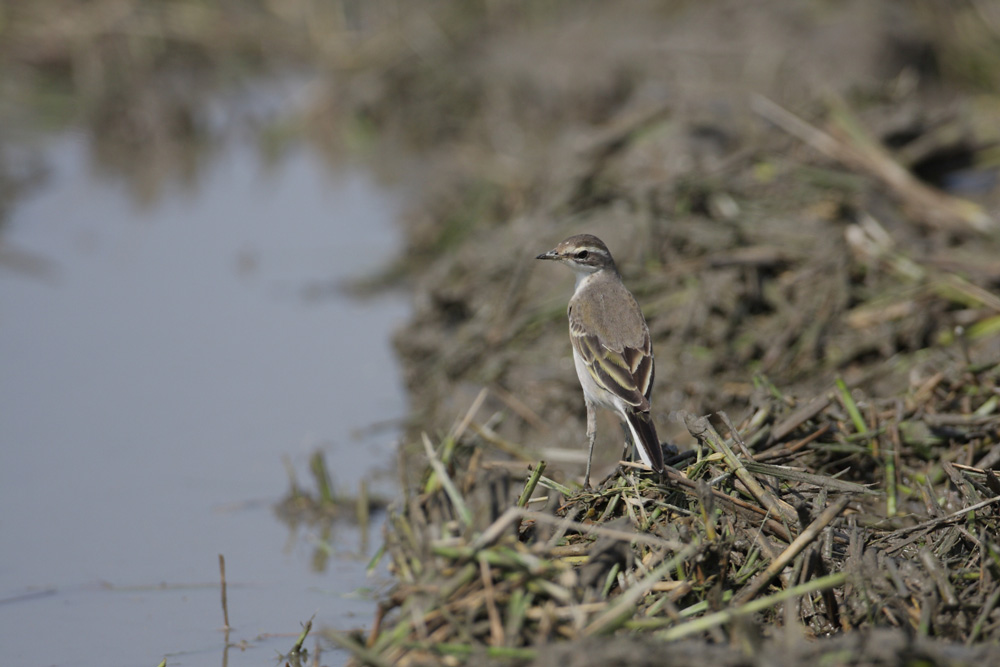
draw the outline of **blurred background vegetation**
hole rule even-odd
[[[444,0],[96,0],[16,2],[0,2],[0,118],[6,131],[0,137],[0,150],[6,155],[17,132],[83,127],[92,139],[96,165],[139,183],[137,191],[150,194],[161,174],[188,174],[227,126],[210,103],[218,94],[267,77],[304,73],[316,84],[298,118],[274,118],[259,129],[262,149],[272,151],[305,133],[331,151],[370,149],[373,138],[404,139],[410,147],[427,147],[467,135],[486,106],[497,103],[494,84],[477,80],[464,58],[480,49],[486,40],[544,25],[572,24],[579,15],[605,14],[599,3],[553,1],[537,3],[515,0],[463,2]],[[979,0],[868,3],[903,14],[922,25],[921,39],[898,44],[922,75],[990,95],[1000,89],[1000,11],[996,3]],[[674,0],[644,6],[640,12],[667,21],[700,3]],[[617,105],[635,85],[639,72],[624,72],[608,102]],[[545,117],[547,123],[560,122],[557,114],[513,106],[504,109],[517,119]],[[18,166],[3,158],[5,193],[19,181]],[[804,4],[806,13],[820,16],[836,4],[815,0]],[[595,124],[608,116],[611,109],[581,108]],[[572,118],[577,100],[567,94],[559,106]],[[757,3],[771,11],[782,3]],[[637,6],[625,2],[622,15]],[[707,50],[726,47],[722,39]],[[585,50],[600,50],[604,45],[590,44]],[[607,46],[612,56],[620,46]]]
[[[154,200],[166,181],[196,184],[199,167],[232,132],[251,132],[264,159],[276,159],[293,142],[307,142],[331,162],[364,158],[380,173],[417,172],[418,192],[402,221],[409,260],[386,275],[415,275],[482,229],[501,228],[520,254],[526,234],[509,222],[524,218],[556,220],[632,207],[631,219],[661,245],[639,256],[654,264],[749,240],[725,226],[733,203],[760,217],[828,210],[822,222],[869,210],[884,185],[811,162],[784,173],[783,158],[804,159],[800,144],[761,135],[760,118],[747,111],[750,94],[761,93],[808,119],[835,118],[846,107],[870,136],[894,150],[898,162],[936,187],[978,186],[984,211],[996,208],[995,170],[1000,161],[1000,4],[984,0],[737,2],[727,0],[602,3],[594,1],[458,0],[104,0],[0,3],[0,213],[46,172],[31,147],[49,132],[73,128],[87,136],[94,170],[128,183],[138,202]],[[488,318],[477,317],[474,304],[514,298],[507,287],[468,294],[468,272],[454,264],[425,277],[422,289],[433,296],[416,316],[432,342],[410,337],[409,361],[439,357],[441,340],[462,340],[463,358],[444,365],[441,394],[458,379],[513,381],[511,362],[472,361],[490,339]],[[242,113],[254,105],[253,86],[298,78],[297,103],[273,112]],[[733,338],[739,358],[760,357],[770,345]],[[509,261],[492,270],[477,257],[465,263],[485,278],[510,275]],[[727,287],[718,308],[727,313],[741,308]],[[774,233],[781,243],[794,242],[789,229]],[[719,226],[686,227],[695,220],[714,220]],[[503,339],[518,338],[509,317]],[[813,367],[790,362],[799,378]],[[678,286],[658,283],[646,288],[660,291]],[[437,377],[423,368],[410,377]],[[621,158],[622,145],[639,146]],[[662,333],[677,332],[665,318]],[[934,338],[925,332],[916,347]],[[669,231],[657,233],[668,216]]]

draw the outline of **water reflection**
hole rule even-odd
[[[286,459],[285,466],[289,476],[289,490],[283,499],[274,506],[275,516],[289,527],[289,546],[294,545],[303,532],[310,536],[315,546],[312,559],[312,566],[315,572],[325,572],[331,556],[342,558],[367,559],[370,552],[369,545],[370,529],[373,517],[379,520],[388,503],[384,497],[372,494],[366,476],[358,481],[356,494],[352,495],[335,490],[324,452],[318,449],[310,456],[309,467],[312,484],[302,485],[291,462]],[[335,538],[338,525],[349,524],[355,526],[359,534],[358,544],[353,547]]]
[[[47,148],[50,179],[18,202],[2,231],[2,246],[29,258],[27,271],[0,264],[0,419],[0,504],[5,538],[0,544],[0,660],[5,664],[107,664],[112,645],[115,663],[154,664],[170,653],[170,665],[218,665],[222,645],[217,556],[226,554],[232,642],[248,642],[247,651],[228,652],[228,664],[257,664],[289,649],[302,623],[315,612],[317,626],[354,627],[370,619],[373,604],[349,593],[364,583],[365,559],[335,558],[341,554],[367,555],[369,538],[356,523],[298,524],[294,530],[306,538],[288,544],[288,528],[274,518],[271,507],[288,489],[280,457],[302,470],[317,447],[324,451],[334,486],[351,493],[370,476],[374,494],[389,496],[395,433],[364,431],[367,425],[405,414],[404,396],[387,338],[408,312],[401,294],[361,302],[343,298],[305,299],[308,286],[334,284],[376,269],[396,251],[396,201],[359,172],[343,171],[334,179],[310,151],[295,149],[265,169],[246,142],[228,143],[198,175],[198,188],[169,185],[139,206],[121,181],[94,176],[85,139],[68,133]],[[316,568],[317,548],[331,554]]]

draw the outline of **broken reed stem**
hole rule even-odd
[[[504,642],[504,632],[499,612],[497,608],[492,576],[489,563],[482,553],[479,560],[480,573],[483,584],[487,612],[490,630],[490,645],[496,647],[503,646]]]
[[[730,432],[731,439],[738,448],[746,460],[754,460],[753,454],[748,448],[746,444],[743,440],[738,430],[726,412],[720,411],[718,414]]]
[[[483,387],[480,391],[470,406],[462,420],[455,427],[448,439],[454,442],[458,442],[472,421],[475,415],[482,405],[489,392],[487,388]]]
[[[523,519],[529,519],[561,526],[567,526],[584,534],[588,534],[615,539],[626,542],[640,544],[677,551],[684,549],[688,545],[684,543],[648,534],[614,529],[592,524],[587,524],[558,517],[540,512],[527,510],[518,510]]]
[[[884,468],[886,503],[886,516],[891,518],[896,516],[898,503],[897,474],[897,464],[902,446],[898,425],[902,418],[902,403],[897,402],[896,410],[897,412],[896,419],[890,423],[888,432],[889,446],[885,448]]]
[[[315,613],[304,625],[302,631],[298,637],[290,652],[291,655],[297,655],[301,652],[303,644],[312,628],[312,624],[315,617]]]
[[[751,472],[791,481],[807,484],[832,491],[868,495],[879,495],[879,492],[862,485],[841,480],[833,477],[806,472],[783,466],[747,461],[744,466]]]
[[[513,524],[526,519],[557,526],[563,529],[573,529],[585,535],[592,535],[614,539],[621,541],[677,551],[683,549],[686,545],[680,542],[659,537],[646,533],[632,532],[604,527],[598,524],[587,524],[541,512],[514,507],[510,507],[485,530],[467,547],[454,547],[457,553],[465,550],[471,555],[495,541]]]
[[[472,524],[472,515],[460,493],[448,474],[443,464],[437,455],[426,433],[422,433],[422,440],[429,463],[448,497],[451,501],[463,524],[467,527]]]
[[[842,378],[838,377],[835,381],[839,397],[851,420],[855,428],[857,435],[862,438],[866,437],[870,434],[870,430],[863,417],[846,384]],[[874,454],[875,437],[872,437],[869,441],[869,451]]]
[[[325,459],[322,452],[317,450],[310,456],[310,469],[314,477],[319,492],[321,504],[329,507],[335,503],[333,487],[329,473],[325,463]]]
[[[940,561],[926,548],[921,548],[918,553],[925,570],[930,576],[936,587],[942,603],[949,607],[956,607],[959,603],[958,599],[948,577],[948,573]]]
[[[742,604],[752,599],[772,579],[776,576],[811,542],[846,508],[851,499],[845,496],[840,498],[828,507],[775,559],[768,566],[761,574],[741,591],[734,599],[734,604]]]
[[[845,583],[848,577],[847,572],[839,572],[811,580],[798,586],[782,590],[770,596],[751,601],[739,606],[710,614],[669,629],[657,632],[656,637],[664,641],[674,641],[718,626],[737,618],[753,614],[790,599],[815,592],[834,588]]]
[[[543,460],[538,463],[535,469],[529,477],[521,494],[517,502],[517,507],[522,508],[526,506],[528,501],[533,493],[546,467],[546,462]]]
[[[224,616],[224,628],[227,632],[230,628],[228,615],[227,590],[225,567],[225,560],[224,555],[220,553],[218,556],[220,573],[221,603]]]
[[[793,508],[777,498],[769,491],[763,487],[711,425],[706,417],[696,417],[690,414],[685,414],[684,419],[689,432],[713,451],[722,454],[727,465],[755,498],[769,511],[778,514],[790,522],[797,521],[797,516]]]
[[[358,495],[356,505],[356,513],[358,524],[363,530],[369,525],[370,519],[370,503],[366,478],[362,477],[359,482]]]
[[[574,493],[572,489],[549,478],[544,476],[540,476],[538,484],[545,488],[555,491],[566,497],[570,497]]]

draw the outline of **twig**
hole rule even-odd
[[[720,411],[718,414],[726,425],[730,432],[731,438],[745,458],[750,461],[754,460],[754,455],[747,447],[738,430],[731,420],[726,412]]]
[[[485,598],[485,604],[489,621],[491,645],[496,647],[503,646],[504,642],[504,630],[496,604],[493,580],[487,559],[481,556],[479,560],[481,579],[483,583]]]

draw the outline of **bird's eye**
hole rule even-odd
[[[586,250],[579,250],[575,255],[576,259],[578,259],[582,260],[587,258],[589,254],[590,253]]]

